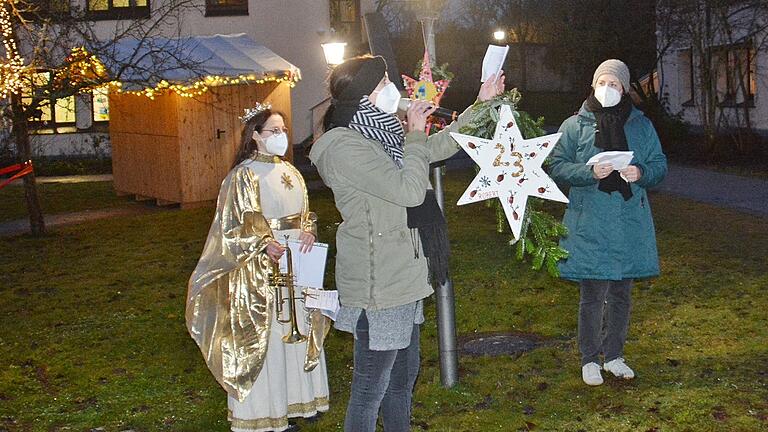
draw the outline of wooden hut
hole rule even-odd
[[[204,43],[195,45],[197,56],[215,55],[215,65],[209,60],[201,65],[210,73],[207,81],[211,84],[206,92],[190,97],[181,96],[186,91],[190,91],[191,83],[182,84],[186,90],[172,91],[168,80],[154,88],[136,89],[132,91],[114,92],[110,94],[110,132],[112,152],[114,187],[118,194],[133,194],[138,199],[154,199],[160,205],[178,203],[184,208],[212,202],[216,199],[220,184],[231,167],[239,144],[242,127],[239,117],[245,108],[252,107],[258,102],[270,102],[273,108],[285,114],[286,125],[290,128],[291,99],[290,90],[299,73],[294,66],[243,35],[196,37]],[[175,83],[185,83],[177,77],[172,77]],[[215,85],[234,81],[242,84]]]

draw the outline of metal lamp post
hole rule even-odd
[[[441,383],[444,387],[449,388],[455,386],[458,382],[458,358],[455,315],[455,299],[453,286],[449,276],[445,283],[435,287],[436,293],[438,340]],[[430,14],[431,8],[427,0],[426,13],[420,19],[424,41],[424,45],[429,57],[430,64],[436,65],[434,33],[434,24],[437,18]],[[444,199],[444,191],[442,181],[441,166],[435,166],[433,170],[433,184],[437,201],[444,215],[445,214]]]

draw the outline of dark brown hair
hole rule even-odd
[[[332,121],[332,118],[336,107],[334,101],[338,99],[342,93],[349,85],[353,80],[364,64],[375,57],[367,54],[348,59],[334,68],[330,73],[328,79],[328,86],[330,95],[332,99],[331,104],[325,114],[323,120],[323,129],[326,131],[335,127]]]
[[[257,144],[253,137],[253,132],[261,133],[266,122],[272,115],[279,115],[285,120],[285,115],[281,112],[270,109],[266,109],[248,120],[244,125],[241,134],[241,140],[232,168],[236,166],[246,159],[250,158],[258,149]]]

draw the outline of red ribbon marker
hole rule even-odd
[[[29,161],[19,164],[12,165],[4,168],[0,168],[0,175],[2,175],[17,172],[9,178],[0,183],[0,189],[1,189],[13,181],[19,178],[29,174],[33,172],[33,167],[32,162],[30,159]]]

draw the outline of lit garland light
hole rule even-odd
[[[153,87],[148,87],[141,90],[124,90],[121,82],[113,80],[110,84],[111,90],[115,91],[119,93],[136,95],[148,97],[153,100],[158,95],[170,92],[176,93],[178,96],[189,98],[199,96],[209,91],[211,87],[252,83],[261,84],[269,82],[277,82],[279,83],[286,82],[292,89],[300,79],[300,75],[289,72],[281,76],[258,76],[254,74],[242,75],[231,77],[216,75],[207,76],[190,84],[170,83],[166,80],[162,80]]]
[[[53,84],[55,88],[65,88],[70,86],[79,87],[85,92],[89,91],[94,87],[98,87],[109,81],[109,76],[106,68],[102,62],[94,55],[90,54],[84,47],[77,47],[72,49],[70,53],[65,59],[65,64],[60,68],[55,71]]]
[[[7,99],[10,95],[20,92],[24,85],[22,78],[25,71],[24,60],[19,54],[13,35],[13,30],[11,18],[7,5],[11,0],[0,0],[0,33],[2,33],[3,43],[6,56],[6,60],[0,63],[0,99]]]

